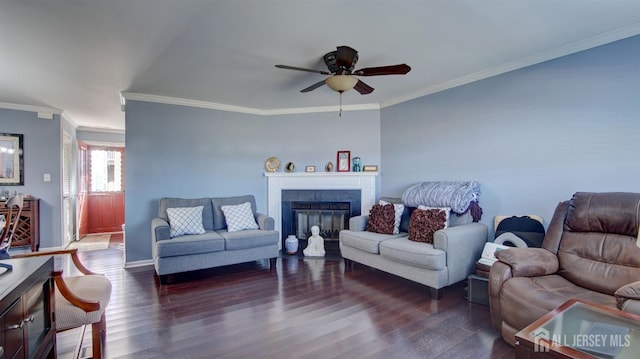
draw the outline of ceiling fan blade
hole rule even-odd
[[[301,71],[316,73],[324,75],[329,75],[332,74],[326,71],[311,69],[304,68],[291,66],[285,65],[275,65],[276,68]]]
[[[313,90],[320,87],[325,84],[325,80],[322,80],[306,88],[301,90],[300,92],[304,92],[303,93],[312,91]]]
[[[374,91],[374,88],[371,87],[362,81],[360,80],[358,80],[358,81],[354,87],[354,89],[363,95],[369,94]]]
[[[391,75],[403,75],[407,73],[411,70],[411,67],[405,64],[399,64],[397,65],[364,68],[353,72],[354,75],[363,76]]]
[[[354,67],[358,60],[358,52],[354,49],[350,47],[346,46],[338,46],[336,54],[336,65],[341,68],[346,69],[350,72],[352,71]]]

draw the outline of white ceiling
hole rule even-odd
[[[336,110],[339,95],[325,86],[304,94],[298,91],[322,79],[322,75],[274,68],[275,63],[325,70],[321,56],[341,45],[349,45],[360,52],[357,68],[405,63],[413,68],[406,76],[376,76],[361,79],[376,89],[370,96],[351,91],[342,95],[345,108],[379,108],[631,36],[640,34],[640,1],[636,0],[349,0],[222,0],[218,1],[174,0],[1,0],[0,5],[0,107],[12,108],[14,104],[60,112],[81,128],[124,130],[120,93],[125,93],[125,98],[197,105],[266,115],[304,111]]]

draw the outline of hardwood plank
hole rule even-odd
[[[122,265],[122,238],[114,235],[108,249],[80,253],[82,261],[92,270],[104,274],[113,282],[113,292],[107,315],[106,358],[394,358],[509,358],[514,356],[514,351],[491,326],[488,307],[466,302],[462,283],[446,288],[440,301],[433,301],[426,287],[362,265],[355,265],[353,270],[346,271],[342,260],[301,259],[296,257],[279,258],[275,270],[269,270],[267,261],[242,264],[177,275],[173,284],[162,285],[151,267],[123,270]],[[58,334],[58,358],[69,358],[79,334],[77,329]],[[90,339],[85,337],[85,345],[90,347]]]

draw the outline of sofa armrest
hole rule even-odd
[[[358,216],[350,217],[349,222],[349,230],[354,231],[365,231],[366,229],[369,216],[367,215],[362,215]]]
[[[559,263],[556,255],[546,249],[540,248],[511,248],[498,251],[494,254],[499,261],[509,266],[513,277],[534,277],[548,275],[556,273],[559,268]]]
[[[170,233],[170,227],[167,221],[161,218],[154,218],[151,223],[152,243],[162,240],[166,240],[171,238]]]
[[[275,226],[275,219],[264,214],[258,213],[255,214],[256,221],[258,225],[260,230],[274,230]]]
[[[617,305],[619,309],[625,311],[640,315],[640,280],[623,286],[616,290],[614,294],[617,301]]]
[[[447,283],[452,284],[465,279],[475,269],[475,263],[480,257],[488,236],[488,227],[484,224],[476,222],[463,225],[454,226],[439,230],[434,233],[434,248],[442,250],[446,253],[446,264],[449,279]]]

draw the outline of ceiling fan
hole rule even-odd
[[[285,65],[274,65],[278,68],[310,72],[330,76],[300,91],[304,93],[309,92],[326,84],[328,86],[335,91],[342,93],[351,89],[354,89],[363,95],[370,94],[375,89],[355,77],[357,76],[401,75],[408,73],[412,68],[405,64],[364,68],[353,71],[358,60],[358,52],[353,48],[346,46],[338,46],[336,51],[332,51],[324,55],[323,59],[329,71],[310,69]]]

